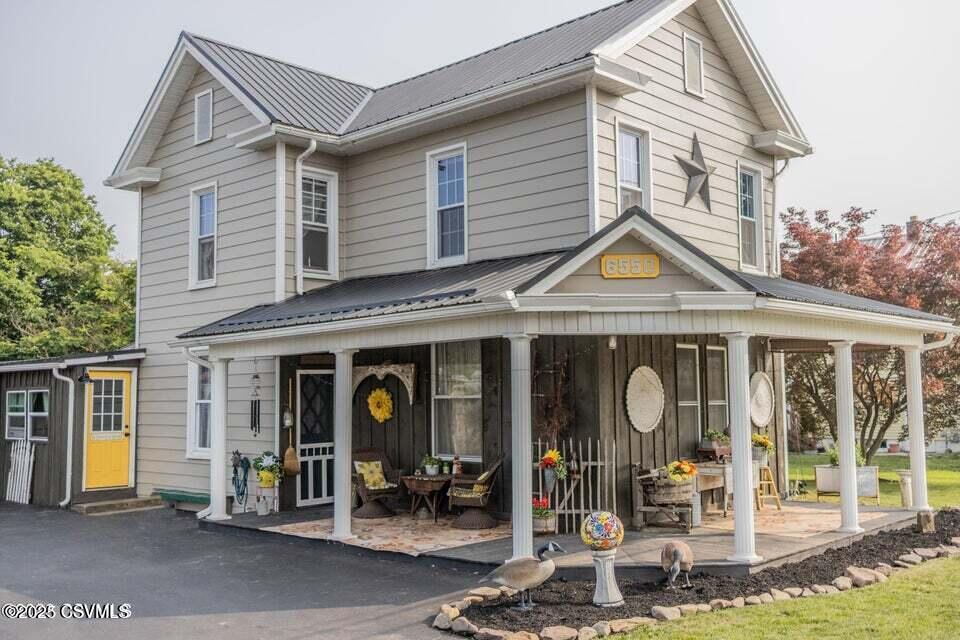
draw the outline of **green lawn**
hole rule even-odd
[[[960,454],[937,454],[927,456],[928,497],[931,506],[937,508],[948,506],[960,506]],[[900,506],[900,498],[897,469],[909,469],[909,459],[907,455],[875,455],[872,464],[880,467],[881,504],[887,506]],[[792,486],[798,477],[806,482],[808,493],[799,499],[816,500],[813,466],[819,464],[829,464],[827,454],[808,455],[804,454],[789,454],[789,480]],[[823,497],[824,502],[838,498]]]
[[[641,629],[629,636],[629,640],[761,640],[765,639],[786,640],[831,640],[918,640],[956,638],[960,627],[960,609],[955,605],[960,597],[960,582],[956,578],[960,569],[960,558],[931,562],[893,576],[887,583],[834,595],[812,597],[742,609],[731,609],[693,616],[679,621]]]

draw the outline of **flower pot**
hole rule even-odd
[[[556,485],[557,477],[556,470],[551,467],[546,467],[543,471],[544,488],[546,495],[552,494]]]
[[[752,447],[753,453],[753,460],[760,462],[760,466],[769,466],[769,451],[764,447]]]
[[[546,517],[533,517],[533,533],[536,535],[542,535],[553,534],[556,532],[557,518],[556,514]]]
[[[895,454],[900,453],[900,443],[897,441],[892,441],[888,443],[887,452],[891,454]]]
[[[425,473],[428,476],[435,476],[439,475],[439,465],[424,465]]]

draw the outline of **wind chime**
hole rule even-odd
[[[255,371],[251,378],[250,423],[250,428],[253,433],[254,437],[260,434],[261,428],[261,420],[260,395],[261,379],[258,370],[258,360],[254,359]]]

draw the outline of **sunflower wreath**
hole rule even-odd
[[[373,418],[382,423],[390,419],[393,415],[393,403],[391,395],[386,389],[381,387],[373,390],[368,397],[368,407]]]

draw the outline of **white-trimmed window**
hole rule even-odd
[[[428,266],[443,266],[467,262],[468,240],[467,167],[465,143],[427,153],[428,235]]]
[[[187,457],[208,459],[210,455],[210,435],[212,402],[212,375],[209,367],[202,367],[192,362],[188,362],[187,381]]]
[[[649,212],[651,208],[650,187],[650,154],[649,133],[636,129],[618,125],[617,153],[618,157],[619,209],[620,214],[635,206],[645,207]]]
[[[209,89],[194,95],[194,144],[199,144],[211,140],[213,136],[213,90]]]
[[[764,254],[763,227],[762,173],[760,169],[740,163],[738,167],[738,199],[741,267],[762,271]]]
[[[703,55],[703,46],[702,41],[685,32],[683,33],[683,51],[684,85],[687,92],[700,97],[704,97],[704,78]]]
[[[7,392],[5,406],[5,437],[10,440],[22,440],[26,438],[37,441],[46,441],[49,436],[49,405],[50,399],[48,390],[19,390]]]
[[[465,461],[480,461],[482,457],[482,399],[481,346],[479,341],[437,343],[433,347],[433,386],[432,437],[434,455],[444,458],[452,458],[455,454]]]
[[[200,288],[216,285],[217,221],[217,183],[211,183],[192,188],[190,194],[190,219],[189,284],[190,288]]]
[[[299,216],[299,254],[303,276],[327,279],[338,277],[338,235],[337,231],[338,213],[338,175],[332,172],[303,168],[298,190]]]
[[[727,354],[725,346],[706,346],[705,396],[707,400],[707,429],[722,432],[728,432],[729,424],[727,390]]]
[[[678,426],[681,433],[697,433],[698,441],[702,434],[701,403],[699,363],[699,346],[694,344],[676,344],[676,370],[677,410]]]

